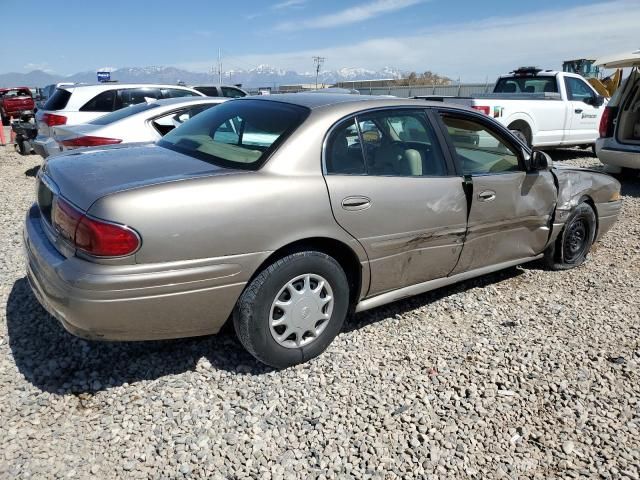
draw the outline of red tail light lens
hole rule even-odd
[[[61,141],[60,143],[64,146],[73,148],[76,147],[88,147],[109,145],[118,144],[123,141],[120,139],[92,136],[83,136],[75,138]]]
[[[52,221],[56,229],[61,235],[74,244],[77,249],[94,256],[107,257],[127,256],[133,253],[140,247],[140,239],[136,232],[125,226],[102,221],[88,217],[64,200],[57,198],[53,206]]]
[[[488,106],[482,106],[474,105],[470,108],[472,108],[481,112],[487,115],[491,114],[490,113],[490,107]]]
[[[61,125],[65,125],[67,121],[67,117],[60,115],[45,113],[44,115],[43,113],[42,121],[47,125],[51,127]]]
[[[601,117],[599,128],[599,134],[601,138],[605,138],[612,137],[614,132],[614,121],[617,115],[617,107],[606,106]]]

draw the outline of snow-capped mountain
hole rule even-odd
[[[111,71],[111,79],[123,82],[158,83],[168,83],[172,84],[181,81],[192,85],[218,83],[218,73],[193,72],[174,67],[154,66],[146,67],[126,67],[120,68],[104,67],[104,70]],[[277,68],[263,64],[251,69],[238,69],[223,71],[223,83],[232,84],[242,84],[247,87],[276,86],[287,84],[315,83],[315,72],[310,71],[302,73]],[[56,75],[37,70],[26,74],[18,73],[12,73],[0,74],[0,86],[9,85],[43,86],[48,84],[65,81],[70,82],[82,82],[93,83],[97,81],[95,71],[80,72],[69,76]],[[333,84],[340,81],[353,80],[394,79],[403,78],[403,71],[388,67],[377,71],[360,68],[346,67],[335,70],[322,70],[318,76],[318,82],[325,84]]]

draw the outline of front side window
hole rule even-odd
[[[172,131],[159,141],[157,145],[218,165],[253,170],[259,168],[277,146],[306,119],[309,113],[308,109],[299,106],[277,102],[254,100],[244,100],[233,102],[225,102],[200,114]]]
[[[565,77],[565,83],[567,90],[567,95],[569,100],[574,101],[583,101],[586,99],[594,97],[594,93],[588,85],[582,80],[577,78],[571,77]]]
[[[506,173],[520,170],[518,155],[513,147],[503,140],[495,133],[476,120],[442,114],[442,119],[447,128],[450,138],[465,175],[477,175]]]

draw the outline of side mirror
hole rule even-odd
[[[549,167],[551,163],[550,159],[547,154],[543,152],[538,150],[534,150],[531,155],[529,159],[528,166],[528,171],[538,171],[545,170]]]
[[[591,105],[595,107],[598,107],[604,104],[604,102],[605,98],[601,95],[600,96],[599,94],[592,97],[587,97],[584,99],[584,103]]]

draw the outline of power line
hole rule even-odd
[[[325,57],[316,56],[312,57],[314,62],[316,66],[316,77],[315,88],[318,89],[318,79],[319,73],[321,66],[325,61],[326,57]]]

